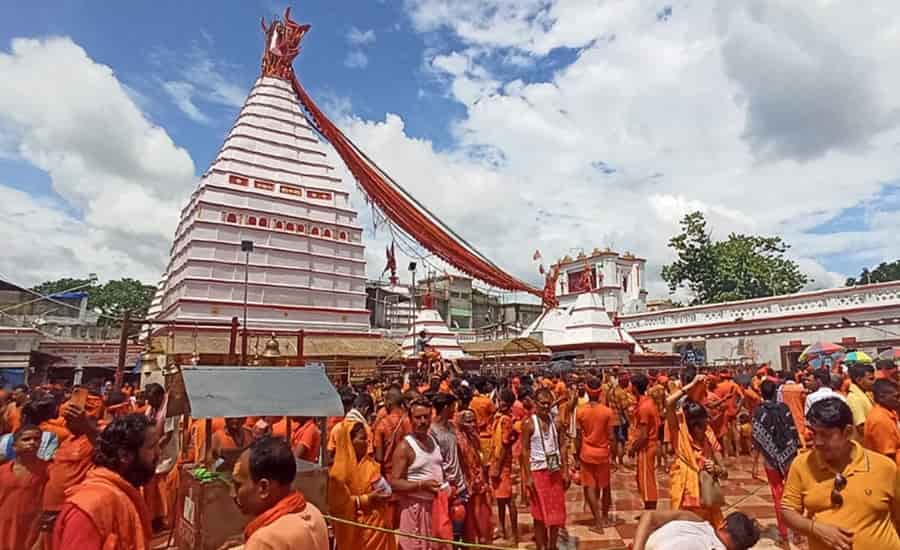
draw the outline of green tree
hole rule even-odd
[[[150,285],[146,285],[136,279],[124,278],[119,280],[111,280],[101,287],[100,292],[88,306],[104,315],[112,317],[121,317],[126,310],[130,310],[132,318],[144,318],[150,306],[156,289]]]
[[[889,263],[883,262],[871,271],[867,268],[863,268],[859,276],[855,278],[848,278],[846,281],[846,286],[851,286],[900,280],[900,259]]]
[[[133,318],[142,318],[146,315],[155,292],[155,287],[143,283],[135,279],[125,278],[118,280],[111,280],[102,285],[90,279],[64,278],[45,282],[31,289],[45,295],[50,295],[77,287],[88,294],[88,309],[101,314],[101,323],[114,323],[113,319],[122,317],[125,310],[131,310]]]
[[[810,281],[799,269],[796,263],[783,256],[789,247],[780,237],[767,237],[732,233],[724,241],[714,241],[703,214],[698,211],[685,216],[681,222],[682,232],[669,240],[669,246],[676,251],[678,258],[672,263],[663,267],[661,277],[668,283],[670,292],[674,292],[680,287],[685,287],[694,295],[690,305],[705,304],[762,297],[797,292]]]

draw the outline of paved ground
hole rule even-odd
[[[574,483],[567,493],[568,533],[568,544],[561,545],[561,549],[595,550],[604,549],[626,549],[632,541],[643,506],[637,495],[634,470],[625,467],[613,473],[613,509],[615,514],[625,522],[617,527],[604,529],[601,534],[589,529],[593,522],[592,517],[583,499],[582,488]],[[775,515],[770,491],[766,481],[754,479],[751,474],[752,464],[749,457],[744,456],[734,459],[725,459],[729,470],[729,479],[722,484],[728,508],[725,512],[740,510],[756,518],[766,527],[775,525]],[[519,548],[534,549],[531,515],[526,509],[520,508],[519,518],[520,536]],[[659,509],[669,509],[668,491],[669,481],[667,473],[658,470],[658,481],[662,498],[657,505]],[[166,546],[166,535],[154,538],[153,550],[164,550]],[[765,538],[757,545],[758,549],[777,548],[773,541]],[[512,547],[506,541],[498,540],[494,544]]]
[[[568,531],[571,544],[569,548],[581,550],[610,549],[623,549],[628,547],[632,541],[643,506],[637,495],[634,470],[626,467],[613,473],[613,511],[625,523],[613,528],[605,528],[602,534],[588,528],[594,522],[584,500],[581,487],[573,484],[567,493]],[[722,484],[728,508],[726,512],[740,510],[758,519],[764,527],[775,526],[774,506],[768,485],[765,481],[753,479],[751,473],[752,465],[750,457],[744,456],[725,460],[729,470],[729,479]],[[522,533],[520,548],[534,548],[531,516],[520,509],[519,522]],[[668,489],[669,485],[668,473],[659,470],[658,477],[661,498],[657,509],[669,509]],[[756,548],[778,548],[771,539],[762,539]]]

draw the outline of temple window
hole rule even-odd
[[[284,228],[283,222],[279,221],[276,221],[275,224],[275,229],[279,229],[280,230]]]
[[[236,214],[232,213],[228,213],[230,214],[227,214],[226,221],[229,223],[236,223],[238,222]]]
[[[332,234],[330,230],[329,229],[325,229],[323,235],[324,238],[331,238]]]
[[[292,232],[295,231],[295,224],[288,222],[285,227],[286,231]]]
[[[319,234],[319,230],[317,227],[313,227],[311,230],[310,234],[314,236],[318,236]]]
[[[249,216],[247,221],[248,225],[255,226],[257,225],[257,221],[256,217],[252,216]]]
[[[268,220],[265,218],[260,218],[259,222],[259,226],[262,227],[268,227]]]

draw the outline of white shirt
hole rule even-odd
[[[809,411],[812,405],[821,400],[829,398],[837,398],[846,403],[846,399],[843,395],[836,392],[827,386],[823,386],[806,397],[804,414],[808,414]]]
[[[645,548],[649,550],[728,550],[717,536],[710,523],[682,520],[678,520],[667,523],[652,533],[648,539]]]

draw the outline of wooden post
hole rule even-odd
[[[128,338],[128,332],[130,328],[130,320],[131,314],[130,310],[125,310],[123,318],[120,337],[118,361],[114,381],[114,388],[117,392],[121,389],[124,375],[124,368],[127,354]]]
[[[202,458],[202,462],[207,469],[211,466],[211,462],[212,426],[212,419],[209,418],[204,419],[205,427],[204,455]]]
[[[234,364],[236,357],[236,348],[238,329],[239,324],[237,316],[233,316],[231,322],[229,345],[229,353],[228,360],[229,364]]]

